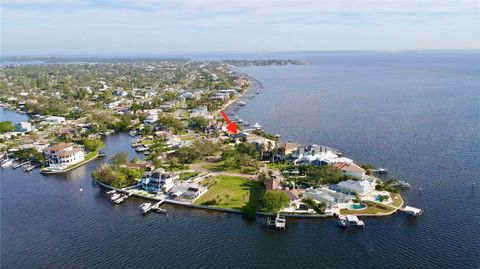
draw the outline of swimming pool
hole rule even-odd
[[[352,210],[361,210],[366,208],[368,206],[362,203],[355,203],[350,205],[349,204],[349,208]]]

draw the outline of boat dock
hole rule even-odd
[[[286,228],[286,220],[284,216],[280,215],[278,212],[274,220],[270,217],[268,217],[266,221],[267,227],[275,227],[276,229],[280,229],[285,230]]]
[[[372,173],[384,174],[388,174],[389,170],[388,172],[388,169],[384,168],[379,168],[371,170]]]
[[[162,208],[160,208],[161,204],[165,201],[163,200],[162,200],[158,202],[152,205],[152,204],[147,202],[140,205],[140,208],[143,214],[145,215],[151,212],[152,211],[158,213],[166,213],[166,210]]]
[[[338,218],[338,223],[340,227],[344,227],[345,228],[349,227],[364,228],[365,226],[364,222],[361,220],[359,220],[357,216],[353,215],[339,215]]]
[[[404,212],[409,215],[414,216],[418,216],[422,215],[424,211],[421,209],[409,206],[405,206],[404,208],[399,208],[399,210]]]

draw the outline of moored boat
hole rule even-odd
[[[147,214],[150,210],[152,206],[152,204],[147,202],[146,203],[142,203],[140,206],[140,208],[143,214]]]
[[[121,196],[122,195],[118,193],[114,193],[111,197],[111,201],[114,201],[120,198]]]
[[[359,220],[357,216],[353,215],[339,215],[337,219],[338,225],[341,227],[351,227],[364,228],[365,226],[364,222],[361,220]]]
[[[1,167],[8,167],[12,165],[13,164],[13,160],[11,159],[5,159],[3,162],[2,160]]]

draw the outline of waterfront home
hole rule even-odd
[[[373,181],[365,179],[366,180],[349,180],[343,181],[339,183],[334,186],[333,187],[337,190],[344,193],[358,195],[365,195],[369,193],[374,190],[375,190],[375,185],[376,185]]]
[[[145,190],[153,192],[167,192],[174,187],[174,182],[178,180],[179,179],[179,175],[174,173],[168,173],[163,171],[163,169],[159,169],[151,174],[149,177],[146,177],[142,179],[142,188]]]
[[[246,137],[246,142],[251,143],[257,146],[257,148],[263,147],[268,150],[275,148],[277,142],[273,140],[269,139],[253,134],[247,133],[245,131]]]
[[[349,195],[344,193],[335,191],[325,187],[315,189],[311,188],[307,189],[303,195],[303,197],[309,197],[313,199],[318,202],[324,202],[327,207],[331,207],[336,205],[339,203],[346,203],[350,202],[353,198],[356,198],[352,195]]]
[[[32,124],[28,122],[21,122],[15,125],[16,131],[17,132],[32,132],[36,130],[34,126],[32,126]]]
[[[327,152],[323,152],[312,155],[300,155],[299,158],[294,161],[294,163],[302,165],[318,165],[316,166],[338,163],[353,163],[353,160],[350,159],[345,157],[339,157],[338,155],[331,151],[325,151]]]
[[[81,162],[85,159],[85,154],[83,148],[77,147],[73,144],[69,143],[60,143],[55,145],[51,146],[44,150],[44,154],[48,164],[48,168],[52,169],[61,170]]]
[[[343,163],[334,163],[333,166],[338,170],[342,171],[343,174],[358,179],[364,179],[366,171],[362,168],[354,163],[345,163],[341,162]]]
[[[278,148],[279,150],[278,156],[282,159],[284,159],[292,155],[296,150],[297,152],[300,146],[299,144],[295,143],[285,142],[287,143],[281,143]]]
[[[154,164],[147,162],[139,162],[135,163],[131,163],[127,164],[127,167],[131,168],[140,169],[146,171],[151,171],[155,169],[155,168]]]

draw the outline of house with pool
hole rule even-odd
[[[141,184],[142,189],[146,190],[146,191],[159,193],[160,192],[167,192],[171,190],[174,186],[175,181],[179,181],[179,175],[175,173],[170,173],[166,172],[162,169],[159,169],[151,174],[151,175],[142,179]]]

